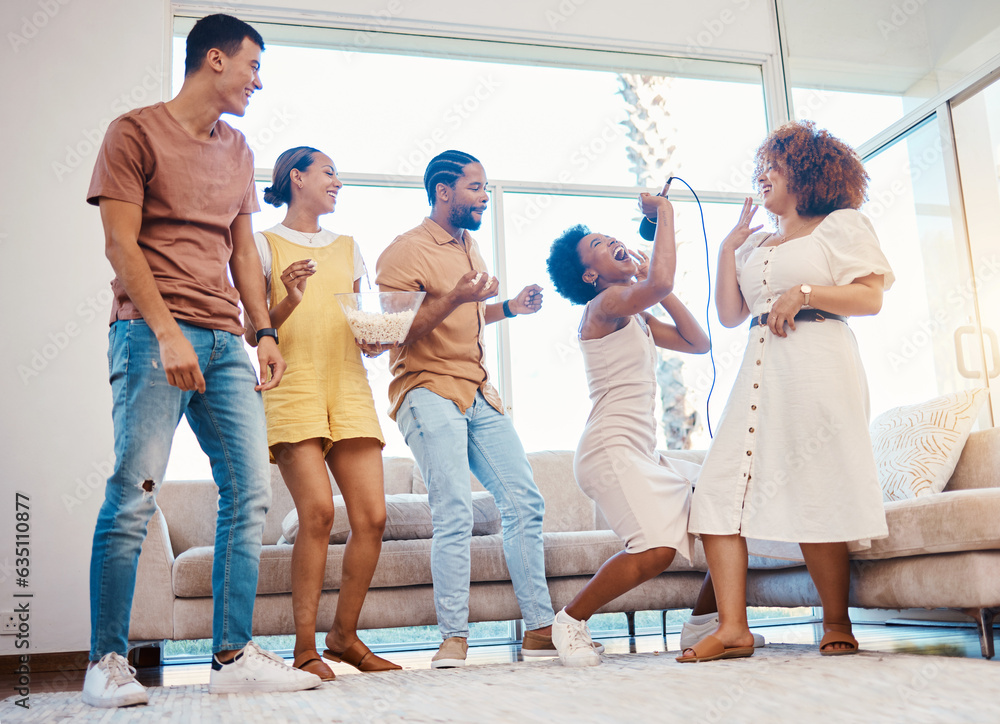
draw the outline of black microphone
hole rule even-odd
[[[639,233],[642,238],[647,241],[653,241],[656,229],[656,219],[651,220],[644,215],[639,226]],[[666,197],[670,183],[676,178],[672,176],[667,179],[665,189],[656,195]]]

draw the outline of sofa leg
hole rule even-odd
[[[635,612],[627,612],[625,613],[627,621],[628,632],[629,638],[635,638],[636,633],[635,622]]]
[[[163,641],[152,642],[131,648],[128,652],[128,660],[131,665],[137,668],[148,667],[158,667],[162,665],[163,661]]]
[[[980,640],[982,656],[990,660],[995,655],[993,626],[994,616],[997,609],[987,608],[979,609],[967,609],[965,612],[975,620]]]

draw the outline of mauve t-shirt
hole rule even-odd
[[[205,141],[194,138],[173,118],[162,102],[123,114],[109,126],[96,162],[86,201],[97,206],[101,197],[133,203],[143,207],[138,243],[151,270],[161,296],[174,317],[202,327],[242,334],[238,294],[227,273],[232,250],[231,226],[237,215],[259,211],[253,177],[253,156],[242,134],[221,120],[216,123],[212,137]],[[115,297],[110,321],[142,318],[117,276],[111,283]]]

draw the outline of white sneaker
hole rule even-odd
[[[135,678],[136,670],[128,664],[127,659],[113,652],[104,656],[93,666],[88,669],[85,678],[82,696],[84,702],[92,707],[113,708],[148,703],[148,692]]]
[[[680,650],[682,651],[691,648],[707,636],[715,631],[719,625],[719,617],[717,615],[711,619],[701,624],[693,623],[689,620],[682,625],[680,643]],[[766,645],[764,637],[757,633],[753,633],[754,644],[754,648],[760,648]]]
[[[260,647],[251,640],[231,663],[222,664],[213,655],[212,668],[210,675],[209,692],[215,694],[250,692],[285,692],[306,690],[320,686],[322,682],[318,676],[289,666],[281,657]]]
[[[558,612],[552,625],[552,640],[558,652],[560,661],[564,666],[572,667],[597,666],[600,662],[600,656],[595,650],[588,626],[585,621],[579,621],[569,616],[563,608]]]

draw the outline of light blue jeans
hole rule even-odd
[[[470,470],[493,496],[501,513],[505,558],[527,630],[532,630],[551,625],[554,616],[545,575],[542,530],[544,500],[537,488],[523,448],[508,416],[497,412],[478,391],[474,402],[463,415],[455,403],[426,389],[418,387],[407,394],[396,416],[398,425],[419,466],[428,488],[433,528],[431,562],[436,612],[442,638],[468,637],[469,595],[471,568],[470,548],[473,523]]]
[[[116,461],[96,524],[90,569],[91,661],[113,651],[125,656],[138,560],[147,525],[155,509],[155,497],[163,481],[174,432],[183,414],[211,462],[213,475],[220,492],[213,562],[213,652],[243,648],[250,639],[264,519],[270,500],[270,474],[264,412],[255,372],[238,335],[178,322],[197,353],[206,384],[206,392],[183,391],[168,384],[154,334],[144,320],[119,320],[112,325],[109,334],[109,367],[112,390]]]

